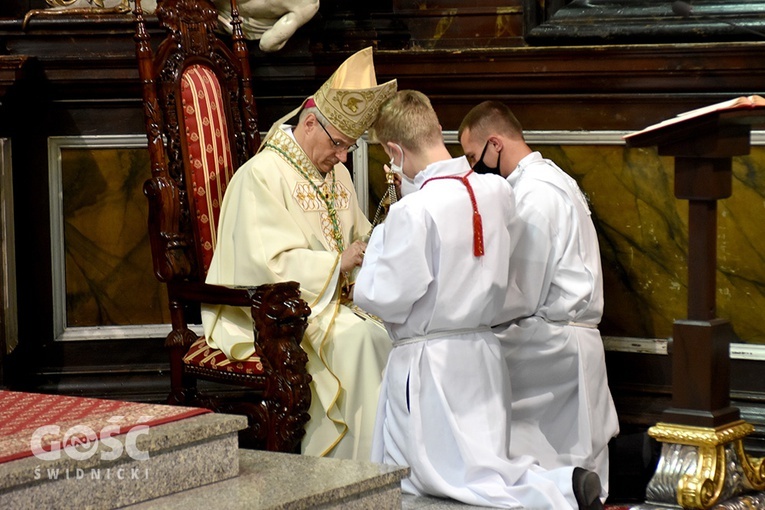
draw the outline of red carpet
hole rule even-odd
[[[68,445],[82,445],[87,449],[89,443],[103,437],[124,434],[137,425],[150,427],[210,412],[206,409],[164,405],[157,405],[98,399],[6,391],[0,391],[0,463],[31,456],[34,437],[39,437],[39,444],[45,452],[50,451],[52,443],[60,444],[62,448]],[[35,431],[47,425],[46,433],[40,438],[40,433],[35,436]]]

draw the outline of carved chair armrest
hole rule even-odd
[[[209,304],[215,304],[235,306],[252,306],[252,291],[258,287],[232,287],[220,285],[215,285],[198,282],[171,282],[167,283],[170,294],[179,300],[201,302]]]
[[[228,372],[214,370],[215,374],[204,374],[216,381],[220,374],[227,374],[227,381],[255,383],[262,393],[262,401],[255,407],[252,415],[255,443],[269,450],[293,452],[299,451],[298,445],[305,432],[304,428],[310,417],[308,413],[311,400],[310,382],[312,378],[307,369],[308,356],[301,345],[311,311],[307,303],[300,296],[300,285],[296,282],[283,282],[252,287],[230,287],[191,282],[178,283],[168,282],[169,290],[174,300],[238,306],[250,306],[253,323],[255,356],[258,360],[259,372],[252,376],[240,373],[230,376]],[[175,344],[175,351],[183,351],[181,344]],[[182,363],[179,356],[177,363]]]
[[[307,369],[308,357],[301,345],[311,311],[307,303],[300,296],[300,288],[298,282],[284,282],[276,284],[259,286],[253,289],[253,302],[252,313],[255,324],[255,352],[261,359],[267,378],[264,404],[261,409],[269,418],[272,424],[267,442],[281,451],[294,451],[305,432],[304,425],[309,419],[308,411],[311,399],[310,383],[312,378]]]
[[[299,347],[311,312],[310,307],[300,296],[300,288],[298,282],[290,281],[249,287],[214,285],[197,282],[168,282],[168,290],[175,300],[235,306],[250,307],[254,325],[255,347],[257,354],[268,358],[272,350],[271,342],[289,342]]]

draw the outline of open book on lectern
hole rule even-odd
[[[765,98],[758,95],[751,95],[749,96],[743,96],[696,109],[681,113],[676,116],[645,128],[639,131],[623,136],[624,140],[671,125],[689,120],[713,112],[721,112],[746,109],[758,107],[765,107]]]

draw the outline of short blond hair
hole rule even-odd
[[[420,147],[442,142],[443,138],[440,124],[430,101],[426,95],[416,90],[400,90],[383,104],[378,117],[370,129],[370,138],[380,143],[395,142],[411,150],[416,150]]]

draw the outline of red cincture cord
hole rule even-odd
[[[473,190],[467,178],[473,172],[472,168],[468,173],[463,176],[446,176],[434,177],[426,180],[421,187],[422,188],[429,182],[436,180],[449,179],[461,181],[466,188],[469,194],[473,210],[473,246],[474,256],[484,256],[484,245],[483,238],[482,219],[477,207],[477,204]]]

